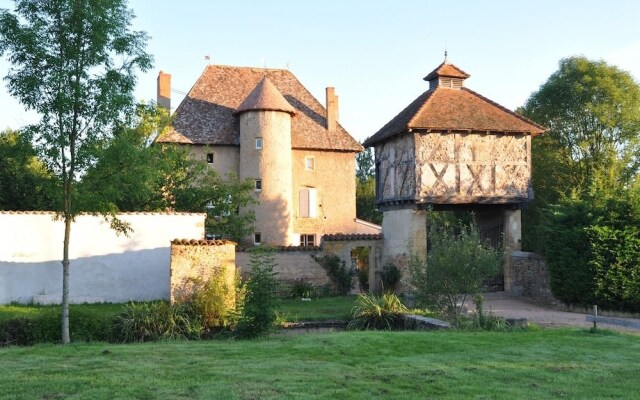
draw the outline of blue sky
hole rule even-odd
[[[213,64],[278,68],[289,68],[320,102],[324,104],[324,87],[334,86],[340,99],[340,122],[359,141],[374,133],[428,87],[422,78],[443,61],[444,49],[448,50],[450,61],[471,75],[466,86],[511,109],[517,108],[555,71],[561,58],[578,55],[604,60],[630,72],[640,83],[640,1],[546,0],[524,1],[418,1],[351,1],[345,0],[297,1],[206,1],[130,0],[130,6],[137,16],[132,29],[146,31],[151,37],[147,49],[155,57],[155,67],[147,73],[140,74],[136,96],[140,100],[154,100],[157,72],[161,70],[171,73],[173,89],[187,93],[206,65],[205,55],[209,55]],[[25,113],[2,84],[0,88],[0,129],[8,127],[16,128],[33,120],[34,116]],[[0,59],[0,77],[5,75],[10,65]],[[173,93],[172,105],[177,106],[182,97],[179,93]],[[0,0],[0,8],[13,8],[10,0]]]

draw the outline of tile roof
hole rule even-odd
[[[319,246],[265,246],[278,252],[317,252],[323,249]],[[257,247],[237,247],[236,250],[238,252],[249,252]]]
[[[237,246],[237,243],[232,241],[226,240],[216,240],[194,239],[175,239],[171,241],[171,245],[178,245],[201,246],[211,246],[232,245]]]
[[[419,96],[395,117],[372,136],[364,142],[364,146],[369,147],[386,139],[410,129],[425,129],[437,131],[478,131],[502,133],[528,133],[534,136],[544,133],[546,129],[530,120],[496,103],[473,91],[464,87],[459,89],[440,87],[436,87],[425,92]]]
[[[270,69],[211,65],[206,68],[177,109],[174,115],[172,127],[156,141],[161,142],[228,145],[239,145],[239,119],[234,113],[266,75],[295,111],[296,115],[292,119],[292,147],[299,149],[334,150],[341,151],[358,152],[363,149],[358,142],[349,135],[340,124],[334,132],[326,129],[326,110],[297,79],[290,71],[279,69]]]
[[[429,81],[434,79],[440,76],[458,78],[466,79],[471,76],[456,66],[445,61],[441,64],[424,78],[425,81]]]
[[[383,234],[343,234],[337,233],[339,234],[327,234],[323,235],[323,241],[345,241],[366,240],[383,240]]]
[[[286,112],[294,116],[296,113],[294,109],[286,100],[278,90],[268,78],[264,77],[249,95],[235,111],[236,115],[246,111],[259,110],[279,111]]]

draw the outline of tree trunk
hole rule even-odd
[[[70,267],[69,252],[70,235],[71,225],[71,216],[65,215],[64,221],[65,225],[65,229],[63,249],[63,258],[62,262],[63,270],[63,281],[62,304],[62,343],[66,344],[70,343],[69,322],[69,265]]]

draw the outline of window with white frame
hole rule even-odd
[[[314,171],[315,169],[315,157],[311,156],[307,156],[306,158],[305,156],[305,170],[310,171]]]
[[[262,180],[260,179],[256,179],[254,183],[254,190],[257,192],[261,192],[262,190]]]
[[[314,234],[301,234],[300,237],[300,246],[305,247],[312,247],[317,245],[316,242],[316,235]]]
[[[255,147],[257,150],[261,150],[263,147],[263,139],[261,137],[257,137],[255,140]]]
[[[299,190],[299,216],[303,218],[317,218],[317,193],[315,188],[310,188],[306,187]]]
[[[256,232],[255,234],[254,232],[254,245],[260,245],[261,243],[261,233]]]

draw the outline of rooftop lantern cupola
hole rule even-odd
[[[445,54],[445,58],[444,62],[426,76],[424,80],[429,82],[429,90],[435,89],[437,87],[459,89],[463,87],[464,85],[463,81],[471,76],[448,61],[446,51]]]

